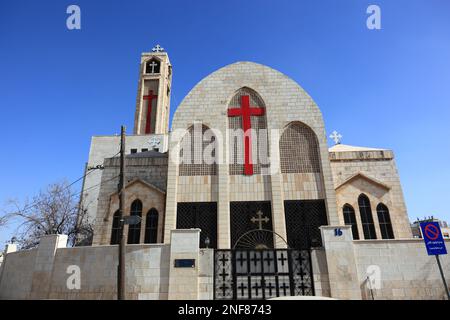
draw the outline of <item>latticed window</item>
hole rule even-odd
[[[137,224],[129,225],[128,234],[128,244],[138,244],[140,241],[140,237],[141,221]],[[130,216],[137,216],[142,217],[142,202],[136,198],[131,205]]]
[[[346,225],[350,225],[352,229],[352,233],[354,241],[355,240],[359,240],[359,234],[356,219],[355,212],[352,206],[346,203],[343,207],[343,211],[344,221]]]
[[[285,200],[284,202],[286,222],[287,242],[291,248],[302,249],[308,249],[312,247],[318,247],[322,246],[322,242],[321,233],[319,227],[328,224],[325,202],[322,198],[317,200]]]
[[[299,122],[295,122],[288,125],[284,131],[280,139],[280,157],[281,173],[316,173],[320,172],[320,168],[319,151],[317,138],[313,130],[304,124]]]
[[[201,230],[200,235],[200,247],[203,248],[207,247],[212,248],[217,248],[217,202],[179,202],[177,205],[177,212],[176,229],[183,229],[198,228]],[[209,247],[207,244],[207,238],[209,241]]]
[[[148,211],[146,218],[145,233],[145,243],[156,243],[157,241],[158,216],[158,211],[154,208],[153,208]]]
[[[145,71],[146,74],[156,74],[160,73],[160,61],[156,59],[152,59],[148,61],[147,60]]]
[[[111,240],[110,244],[112,245],[119,244],[120,230],[120,212],[118,209],[114,214],[112,224]]]
[[[215,143],[216,143],[215,137],[212,132],[207,126],[199,124],[195,124],[188,129],[186,134],[180,142],[180,153],[179,176],[195,176],[216,175],[216,171],[217,171]]]
[[[376,239],[376,235],[375,230],[370,201],[366,195],[362,194],[361,194],[358,199],[358,203],[360,212],[364,236],[365,239]]]
[[[265,112],[266,108],[264,102],[254,90],[244,87],[237,91],[231,100],[228,109],[228,121],[230,150],[229,155],[229,175],[243,175],[246,162],[246,155],[245,138],[251,147],[248,151],[251,151],[247,155],[247,160],[252,166],[252,174],[260,174],[268,171],[270,165],[269,160],[269,150],[267,126],[266,114]]]
[[[381,203],[379,204],[378,204],[376,209],[380,227],[381,234],[383,239],[394,239],[394,235],[388,207]]]

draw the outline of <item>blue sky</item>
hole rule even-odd
[[[199,80],[220,67],[236,61],[249,60],[270,66],[290,76],[310,94],[322,110],[327,132],[337,130],[343,134],[345,144],[394,149],[410,219],[430,214],[450,221],[450,209],[444,200],[449,198],[450,164],[450,0],[424,0],[369,1],[361,0],[283,1],[126,1],[39,1],[5,0],[0,3],[0,103],[2,130],[4,136],[0,162],[0,206],[7,199],[13,197],[20,199],[34,194],[49,183],[65,178],[72,182],[82,175],[92,135],[118,133],[122,123],[132,132],[140,54],[159,42],[168,52],[173,66],[172,114],[182,99]],[[80,5],[82,15],[81,30],[66,29],[66,7],[71,4]],[[372,3],[381,7],[382,30],[368,30],[366,26],[366,9]],[[1,229],[0,244],[11,237],[11,229]]]

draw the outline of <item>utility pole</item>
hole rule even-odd
[[[117,292],[118,296],[118,300],[125,300],[125,249],[124,228],[125,224],[124,217],[124,182],[125,160],[125,126],[121,126],[120,158],[120,171],[118,188],[119,196],[120,227],[119,236],[119,255]]]

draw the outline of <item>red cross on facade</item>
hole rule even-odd
[[[244,175],[253,175],[253,167],[251,153],[252,148],[251,145],[251,127],[251,116],[260,116],[264,115],[265,109],[261,107],[250,107],[249,95],[242,95],[241,98],[241,104],[240,108],[228,108],[228,116],[231,117],[240,116],[242,119],[242,123],[244,134]]]
[[[157,98],[157,95],[153,95],[153,90],[149,90],[149,94],[148,95],[144,95],[143,98],[145,100],[149,100],[148,104],[146,120],[145,134],[150,134],[151,132],[151,121],[152,105],[152,101]]]

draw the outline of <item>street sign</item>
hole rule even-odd
[[[141,221],[141,217],[135,215],[133,216],[128,216],[124,217],[124,224],[133,225],[139,224]]]
[[[422,231],[423,237],[428,254],[429,255],[438,255],[447,254],[445,243],[441,232],[440,227],[438,222],[421,222],[420,225]]]
[[[446,281],[440,260],[438,255],[447,254],[447,252],[439,224],[438,222],[421,222],[420,226],[427,251],[429,255],[433,255],[435,256],[447,296],[448,300],[450,300],[450,291],[447,285]]]

